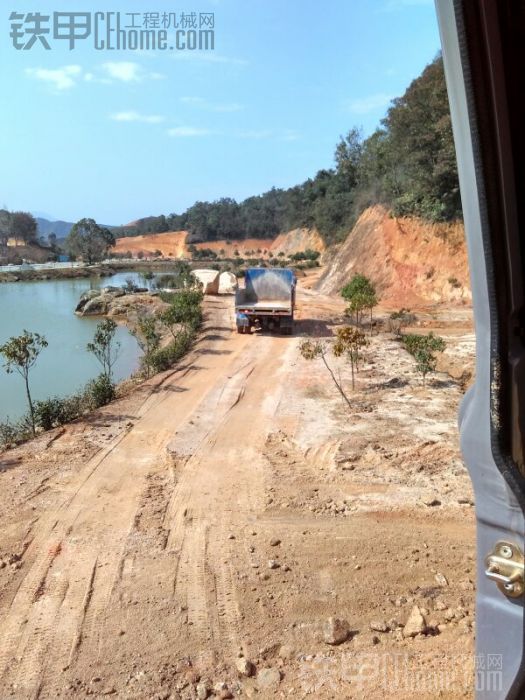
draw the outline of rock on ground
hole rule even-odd
[[[239,673],[244,676],[249,677],[255,674],[255,667],[253,663],[246,658],[242,657],[236,661],[236,667]]]
[[[422,613],[417,605],[414,605],[403,630],[403,635],[405,638],[409,637],[413,637],[426,632],[427,627],[425,619]]]
[[[342,643],[347,640],[350,634],[350,629],[346,620],[342,620],[334,617],[330,617],[325,624],[323,630],[323,638],[326,644],[337,645]]]
[[[276,668],[266,668],[260,670],[257,675],[257,685],[260,690],[268,690],[276,688],[279,684],[281,680],[281,672]]]

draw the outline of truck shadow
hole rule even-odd
[[[332,328],[335,323],[331,324],[327,322],[316,319],[303,319],[294,321],[293,334],[289,335],[277,330],[267,330],[263,329],[259,330],[252,330],[252,334],[261,336],[284,337],[311,337],[326,338],[333,337],[334,333]]]
[[[337,325],[336,321],[329,321],[318,319],[297,319],[294,324],[293,336],[306,336],[322,338],[326,338],[333,337],[334,333],[333,328]]]

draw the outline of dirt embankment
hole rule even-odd
[[[320,234],[315,230],[301,228],[280,234],[276,239],[266,238],[251,238],[240,240],[221,240],[194,244],[197,249],[209,249],[226,257],[232,257],[237,252],[244,257],[256,256],[261,257],[267,257],[271,253],[276,256],[280,253],[291,254],[305,250],[309,248],[324,253],[325,246]],[[122,254],[128,252],[135,256],[140,252],[147,254],[153,254],[160,250],[163,256],[178,258],[190,257],[187,240],[188,236],[188,231],[177,231],[165,233],[121,238],[117,239],[114,252]]]
[[[55,279],[73,279],[91,277],[108,277],[114,275],[116,270],[111,267],[103,266],[92,266],[88,267],[68,268],[37,270],[31,269],[8,272],[0,272],[0,283],[7,282],[16,282],[39,281]]]
[[[153,254],[159,251],[165,256],[177,258],[183,257],[187,254],[186,239],[188,234],[185,230],[165,233],[118,238],[113,249],[114,253],[124,254],[128,252],[135,256],[140,252],[147,254]]]
[[[466,304],[471,302],[468,265],[463,225],[459,222],[431,224],[413,218],[392,218],[382,206],[376,206],[368,209],[363,213],[343,244],[329,254],[326,270],[319,283],[319,290],[328,294],[337,293],[354,274],[361,273],[370,278],[376,285],[383,305],[400,306],[439,303]]]

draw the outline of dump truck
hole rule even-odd
[[[275,331],[290,335],[293,333],[296,280],[293,270],[285,268],[251,268],[245,271],[245,282],[244,287],[237,290],[235,300],[236,322],[238,333],[250,333],[252,328],[260,329],[264,331]]]

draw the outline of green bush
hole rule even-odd
[[[46,431],[67,422],[66,412],[66,408],[65,404],[67,399],[57,397],[53,397],[42,401],[35,402],[35,419],[36,425]]]
[[[6,449],[29,440],[33,437],[32,423],[30,414],[26,414],[17,421],[13,423],[9,420],[0,423],[0,449]]]
[[[437,364],[437,359],[434,353],[444,351],[446,347],[446,343],[441,337],[435,336],[431,331],[428,335],[408,334],[403,336],[403,342],[408,352],[413,355],[416,362],[416,369],[422,376],[425,384],[427,373],[435,371]]]
[[[15,444],[18,440],[18,433],[16,424],[13,424],[8,420],[0,423],[0,449],[5,449]]]
[[[100,374],[97,378],[89,382],[86,387],[86,398],[89,405],[94,409],[102,407],[114,400],[115,396],[115,387],[114,385],[106,374]]]
[[[189,349],[194,338],[194,332],[182,332],[168,345],[152,353],[150,360],[150,367],[155,372],[161,372],[171,368],[174,364],[184,356]]]
[[[178,275],[172,274],[161,274],[156,279],[155,286],[159,289],[176,289],[183,285]]]

